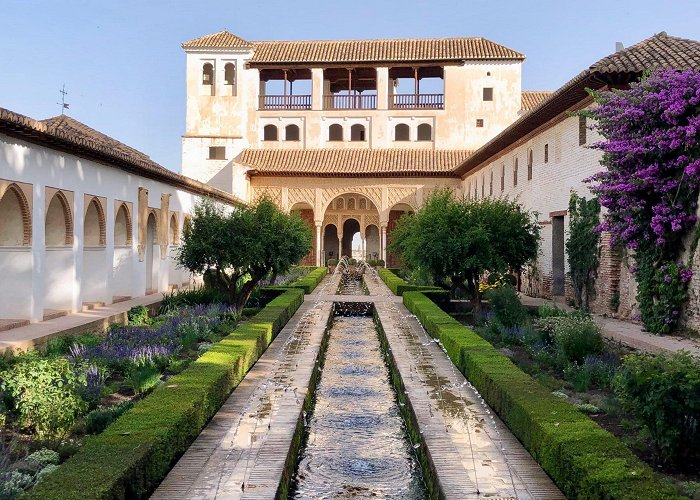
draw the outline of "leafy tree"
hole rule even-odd
[[[437,283],[450,279],[453,294],[458,289],[466,288],[472,299],[475,315],[479,313],[481,296],[479,289],[479,279],[486,271],[500,273],[519,270],[526,262],[537,255],[540,228],[534,217],[518,203],[506,199],[456,200],[451,190],[436,190],[415,214],[402,217],[392,235],[391,251],[398,254],[409,268],[428,270]]]
[[[595,282],[596,274],[599,263],[599,253],[598,249],[600,234],[597,230],[600,220],[600,205],[597,198],[587,199],[572,191],[570,196],[569,207],[569,237],[566,243],[566,250],[572,284],[574,289],[574,300],[576,307],[589,308],[589,299]]]
[[[179,265],[196,274],[213,273],[217,280],[227,291],[230,303],[237,312],[241,311],[258,282],[270,274],[284,273],[311,250],[311,233],[305,222],[298,215],[282,213],[271,200],[262,199],[259,203],[230,210],[209,200],[204,200],[196,206],[191,223],[184,227],[183,240],[177,255]]]

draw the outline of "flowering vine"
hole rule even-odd
[[[599,229],[610,232],[613,242],[634,250],[635,269],[641,318],[647,329],[656,333],[669,333],[677,324],[681,307],[687,296],[687,284],[693,275],[689,265],[678,262],[684,249],[683,240],[697,223],[697,203],[700,185],[700,72],[689,70],[682,71],[663,69],[646,76],[626,89],[602,92],[590,91],[598,105],[583,113],[595,120],[596,128],[604,139],[593,146],[603,152],[601,163],[606,169],[587,179],[606,211]]]

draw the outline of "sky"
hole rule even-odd
[[[181,168],[181,142],[185,121],[185,58],[181,42],[225,29],[249,40],[401,38],[482,36],[526,54],[527,58],[523,66],[523,90],[553,90],[602,57],[614,51],[617,40],[628,46],[661,31],[676,36],[700,40],[700,0],[609,0],[605,2],[558,1],[404,0],[356,0],[349,2],[310,0],[186,0],[0,0],[0,47],[0,106],[41,120],[61,113],[59,89],[65,84],[70,116],[147,154],[161,165],[179,172]]]

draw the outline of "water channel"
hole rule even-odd
[[[306,444],[300,456],[295,477],[293,498],[383,498],[418,499],[427,498],[427,494],[413,449],[407,438],[395,395],[389,381],[389,373],[384,361],[379,339],[372,317],[370,303],[356,309],[354,316],[344,304],[337,304],[336,313],[329,334],[324,367],[316,391],[314,409],[307,429]],[[340,293],[347,295],[363,294],[361,278],[348,273],[341,281]]]

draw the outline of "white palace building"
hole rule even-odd
[[[360,240],[363,255],[397,264],[386,248],[399,216],[417,209],[432,190],[443,185],[467,196],[515,196],[539,214],[544,239],[540,259],[522,275],[520,290],[546,298],[567,293],[564,247],[569,191],[588,192],[582,180],[599,170],[599,152],[588,147],[596,139],[586,123],[569,113],[592,105],[585,89],[623,88],[649,68],[700,68],[700,43],[660,33],[594,63],[555,92],[525,91],[521,88],[522,53],[483,38],[305,41],[248,41],[224,31],[185,42],[187,91],[182,176],[160,166],[139,152],[64,115],[40,122],[0,108],[0,307],[0,320],[40,321],[57,314],[171,289],[191,279],[171,259],[184,221],[199,198],[206,196],[230,205],[253,201],[265,194],[286,211],[298,211],[314,232],[314,246],[305,263],[318,265],[349,252],[354,238]],[[598,295],[593,307],[605,312],[614,293],[620,297],[620,315],[634,314],[634,282],[621,258],[604,244]]]

